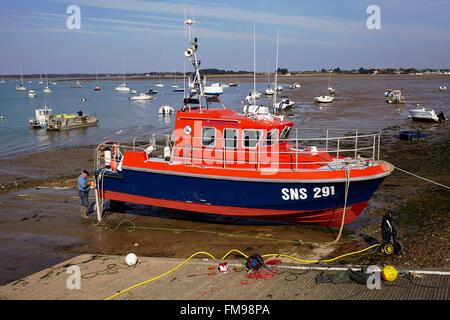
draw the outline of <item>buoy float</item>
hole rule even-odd
[[[138,260],[137,256],[133,253],[130,253],[126,256],[125,261],[128,266],[133,266],[137,264]]]
[[[388,265],[383,267],[381,274],[382,278],[386,281],[391,282],[396,280],[398,273],[395,267]]]

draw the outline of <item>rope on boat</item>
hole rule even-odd
[[[329,245],[338,243],[342,235],[343,230],[345,223],[346,212],[347,206],[348,195],[350,184],[350,170],[347,166],[345,172],[345,182],[344,201],[344,205],[342,215],[341,225],[339,231],[339,232],[335,240],[331,241],[332,242],[324,243]]]
[[[449,189],[450,189],[450,186],[447,186],[445,185],[431,180],[420,176],[413,173],[405,170],[398,167],[394,166],[394,168],[405,173],[410,175],[428,182],[444,188]]]

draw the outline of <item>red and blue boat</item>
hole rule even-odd
[[[337,226],[351,222],[362,212],[381,183],[394,169],[392,165],[379,159],[380,133],[363,134],[357,131],[339,130],[326,130],[323,137],[315,137],[308,128],[293,128],[294,124],[282,115],[271,114],[265,107],[248,108],[247,114],[223,107],[212,109],[213,98],[204,95],[197,57],[198,44],[195,38],[184,54],[193,62],[196,90],[183,100],[183,106],[176,112],[175,127],[172,136],[153,136],[147,140],[128,146],[112,142],[103,143],[98,146],[96,158],[97,196],[103,200],[131,203],[180,210],[180,214],[187,211],[204,214]],[[311,135],[305,136],[306,130]]]

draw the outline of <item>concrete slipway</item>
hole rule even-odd
[[[270,272],[265,272],[260,279],[249,278],[242,266],[242,261],[231,261],[228,274],[220,274],[217,268],[219,261],[198,258],[192,260],[174,272],[153,282],[143,285],[119,295],[114,299],[183,299],[192,300],[215,299],[265,299],[287,299],[291,300],[328,299],[338,300],[345,299],[415,299],[450,300],[450,275],[446,271],[442,275],[422,273],[413,278],[399,277],[395,282],[389,283],[383,282],[380,289],[369,290],[366,285],[356,284],[316,284],[315,277],[322,271],[295,264],[283,264]],[[26,299],[67,300],[78,299],[99,300],[104,299],[126,288],[159,275],[173,268],[183,261],[183,259],[140,257],[138,265],[128,268],[122,256],[91,255],[83,254],[24,278],[0,287],[0,299]],[[67,289],[67,279],[71,276],[66,269],[74,264],[80,267],[81,289]]]

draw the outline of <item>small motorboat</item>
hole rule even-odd
[[[267,88],[265,91],[266,96],[273,96],[275,92],[276,91],[272,88]]]
[[[443,85],[439,87],[439,91],[447,91],[447,87],[444,85]]]
[[[165,106],[161,106],[158,111],[159,114],[167,115],[173,113],[174,113],[174,108],[168,105],[163,105]]]
[[[410,117],[413,121],[432,122],[443,122],[448,119],[442,111],[437,113],[436,113],[434,109],[424,107],[419,104],[418,103],[416,108],[409,111],[411,115]]]
[[[92,90],[97,91],[101,91],[102,90],[100,86],[97,86]]]
[[[86,98],[82,98],[81,101],[82,102],[87,102],[87,99]]]
[[[333,96],[325,95],[321,95],[323,96],[319,96],[314,98],[314,102],[321,103],[329,103],[333,102],[334,98]]]
[[[130,93],[135,95],[136,93],[137,95],[137,90],[130,90]]]
[[[129,100],[132,101],[147,101],[153,99],[153,97],[152,96],[145,93],[141,93],[138,95],[133,95],[129,97]]]
[[[297,89],[301,88],[301,85],[297,82],[294,83],[290,85],[289,84],[289,89]]]
[[[238,84],[234,82],[231,82],[227,85],[230,87],[237,87],[238,85]]]
[[[276,111],[285,110],[293,107],[295,103],[294,101],[287,98],[282,98],[282,100],[274,105],[273,107],[274,111]]]
[[[186,90],[183,88],[180,87],[173,89],[173,92],[183,92]]]
[[[218,95],[223,94],[223,88],[220,83],[214,83],[212,84],[204,87],[204,94],[207,95]]]
[[[402,140],[406,140],[410,141],[417,140],[417,141],[425,139],[427,136],[427,134],[422,133],[420,129],[415,130],[401,129],[399,132],[399,138]]]
[[[36,98],[36,92],[33,90],[29,90],[28,95],[28,97],[32,98]]]
[[[278,92],[284,91],[283,90],[284,88],[283,87],[279,85],[280,86],[276,86],[278,87],[276,88]]]
[[[150,90],[146,91],[146,94],[149,95],[154,95],[158,93],[158,91],[152,89],[148,89]]]
[[[76,81],[72,83],[71,88],[83,88],[83,86],[80,81],[81,80],[76,80]]]
[[[401,104],[405,103],[405,98],[401,91],[401,90],[394,89],[396,90],[389,89],[388,88],[384,94],[384,95],[386,98],[386,102],[390,104]]]

